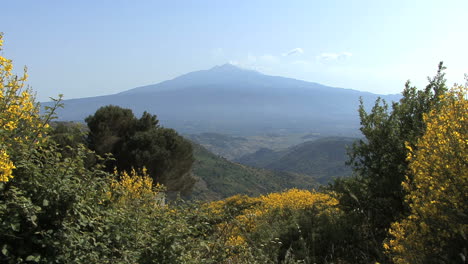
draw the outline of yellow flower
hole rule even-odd
[[[0,182],[7,182],[11,177],[12,179],[12,170],[16,168],[9,158],[9,156],[5,150],[0,150]]]
[[[429,252],[435,255],[444,255],[447,248],[451,248],[455,251],[461,252],[457,236],[468,233],[468,219],[466,215],[467,201],[465,188],[468,184],[468,147],[466,143],[468,139],[468,88],[459,86],[453,88],[444,96],[440,98],[441,105],[424,116],[426,127],[425,134],[418,140],[414,154],[409,162],[409,174],[412,178],[408,176],[402,185],[407,192],[406,201],[410,209],[410,215],[401,221],[393,223],[389,231],[390,239],[383,245],[385,250],[392,258],[394,263],[425,263],[425,253]],[[407,149],[411,152],[414,151],[407,145]]]
[[[19,156],[24,155],[26,150],[44,141],[44,122],[39,114],[39,108],[35,101],[30,89],[22,89],[25,85],[27,78],[26,67],[23,76],[17,76],[12,73],[13,65],[12,61],[0,56],[0,149],[0,181],[6,182],[13,177],[14,161]],[[0,34],[0,50],[2,50],[3,40],[2,34]]]

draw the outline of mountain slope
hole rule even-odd
[[[194,152],[195,162],[192,171],[198,179],[192,194],[192,199],[209,200],[213,200],[225,198],[237,194],[257,195],[280,191],[294,187],[308,189],[318,186],[313,177],[289,172],[278,172],[262,169],[254,168],[229,161],[210,152],[203,147],[194,143]]]
[[[79,121],[96,111],[100,106],[112,104],[132,109],[137,115],[145,111],[155,114],[164,126],[173,128],[184,134],[192,133],[213,132],[246,135],[275,132],[288,133],[302,133],[317,132],[326,134],[341,135],[357,134],[359,122],[357,112],[359,96],[370,106],[379,95],[347,89],[329,87],[320,84],[275,76],[270,76],[226,64],[206,70],[189,73],[161,83],[133,89],[113,95],[68,100],[64,101],[64,108],[58,111],[59,119]],[[395,100],[398,96],[383,96],[388,100]]]
[[[262,148],[266,149],[281,150],[319,137],[317,135],[291,134],[277,134],[273,133],[249,136],[242,136],[244,137],[215,133],[203,133],[199,134],[193,134],[185,135],[183,136],[203,146],[211,152],[228,159],[232,161],[245,155],[253,153]]]
[[[348,176],[351,174],[351,169],[345,165],[347,158],[346,148],[352,144],[355,138],[333,137],[328,138],[324,138],[313,141],[306,142],[281,151],[275,151],[268,149],[262,149],[252,154],[247,155],[235,160],[237,162],[251,166],[269,169],[269,170],[293,172],[312,176],[320,183],[324,184],[330,181],[332,178]]]

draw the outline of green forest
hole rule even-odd
[[[131,110],[111,105],[103,107],[85,120],[86,125],[54,122],[57,109],[61,107],[60,97],[42,115],[33,90],[27,86],[27,69],[20,75],[14,74],[13,61],[3,56],[3,38],[0,34],[0,175],[0,263],[297,263],[465,263],[468,252],[468,84],[448,86],[444,77],[445,68],[441,62],[434,77],[428,79],[427,86],[419,89],[406,82],[400,101],[390,103],[378,99],[372,108],[366,110],[362,101],[358,112],[363,138],[354,142],[349,150],[347,164],[352,171],[352,177],[338,178],[326,185],[319,186],[315,180],[299,173],[274,173],[246,168],[239,164],[219,162],[201,146],[193,144],[172,129],[161,126],[155,114],[145,112],[138,118]],[[230,190],[203,194],[203,188],[196,193],[201,199],[190,199],[199,180],[197,174],[212,174],[212,183]],[[252,196],[236,194],[239,179],[249,180],[249,175],[261,175],[258,182],[247,182],[252,191]],[[295,189],[294,183],[309,181],[310,189]],[[221,173],[227,170],[236,171],[235,177],[225,179]],[[268,192],[271,188],[280,186],[284,192]],[[194,153],[204,158],[196,162]]]

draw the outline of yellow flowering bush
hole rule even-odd
[[[328,209],[338,204],[337,200],[329,195],[324,193],[316,192],[305,190],[301,190],[293,188],[285,192],[279,193],[273,193],[266,195],[259,196],[259,200],[263,203],[263,209],[266,211],[273,209],[284,209],[284,208],[296,210],[300,210],[309,208],[313,206],[319,207],[321,209]]]
[[[272,193],[255,197],[250,197],[243,195],[238,195],[227,198],[224,200],[210,203],[209,207],[212,213],[218,215],[226,212],[236,207],[235,213],[231,213],[232,221],[228,222],[224,222],[219,225],[220,230],[224,231],[227,241],[227,246],[238,246],[243,245],[246,241],[245,234],[253,232],[260,226],[265,225],[269,225],[276,218],[281,218],[284,211],[298,211],[312,208],[316,208],[319,214],[338,210],[336,207],[338,201],[328,194],[305,190],[300,190],[295,188],[281,193]]]
[[[12,159],[12,154],[22,154],[24,149],[30,147],[40,141],[43,135],[44,130],[47,126],[46,122],[43,122],[39,114],[39,106],[35,102],[34,98],[30,89],[24,86],[28,77],[26,67],[22,76],[13,75],[13,61],[0,55],[0,182],[6,182],[13,177],[13,169],[15,169],[14,161]],[[2,51],[3,41],[3,35],[0,33],[0,52]]]
[[[158,184],[153,187],[153,180],[147,173],[146,169],[144,167],[139,174],[135,169],[131,170],[130,174],[125,171],[120,173],[115,170],[114,175],[119,179],[113,179],[111,183],[110,193],[109,194],[110,198],[115,204],[132,206],[132,204],[139,201],[144,201],[141,206],[153,206],[162,205],[164,200],[164,190],[163,186]]]
[[[417,150],[413,152],[412,147],[408,146],[409,173],[415,178],[411,181],[409,176],[403,183],[403,187],[408,193],[405,200],[409,205],[411,212],[409,216],[401,221],[393,223],[389,232],[391,238],[384,243],[384,247],[395,263],[458,263],[467,252],[468,216],[468,193],[466,189],[468,185],[468,114],[467,87],[458,86],[453,88],[450,92],[441,97],[442,105],[423,117],[428,129],[417,144]]]

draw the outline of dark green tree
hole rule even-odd
[[[89,134],[88,138],[89,142],[89,147],[93,150],[95,150],[97,154],[103,155],[107,153],[114,153],[118,151],[119,146],[121,146],[124,140],[126,140],[135,133],[136,125],[138,120],[130,109],[126,109],[116,106],[110,105],[102,107],[95,112],[95,114],[90,116],[85,119],[89,129]]]
[[[52,122],[51,125],[52,129],[49,133],[50,138],[58,145],[62,147],[68,146],[74,148],[78,147],[79,144],[83,144],[86,145],[86,132],[87,128],[83,124],[79,123],[69,122]]]
[[[195,182],[191,169],[194,160],[192,147],[189,141],[180,136],[176,131],[159,126],[157,117],[146,112],[139,119],[135,117],[131,110],[111,105],[99,108],[94,115],[89,116],[86,120],[90,131],[88,138],[90,148],[100,156],[111,153],[115,159],[106,164],[109,171],[117,167],[116,169],[129,171],[133,168],[139,168],[146,167],[149,174],[156,183],[164,184],[169,192],[179,192],[183,195],[189,194]]]

